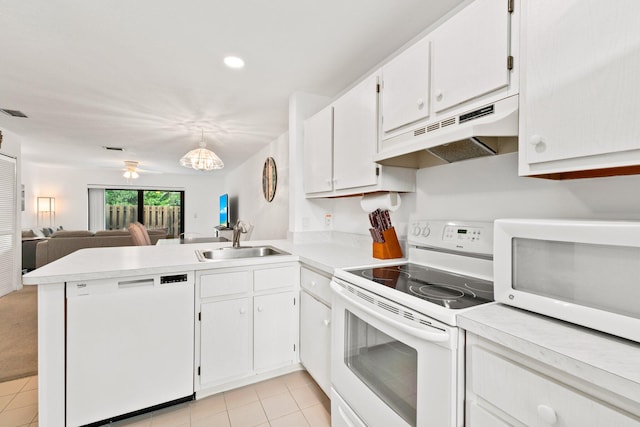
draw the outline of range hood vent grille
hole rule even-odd
[[[475,137],[472,137],[467,139],[441,145],[427,149],[430,153],[443,160],[449,163],[480,157],[494,155],[498,153],[493,149]]]

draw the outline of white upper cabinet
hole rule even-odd
[[[615,4],[593,0],[567,0],[562,2],[529,1],[523,3],[522,74],[520,128],[520,175],[537,175],[552,178],[566,178],[633,173],[640,173],[640,121],[636,116],[640,108],[640,32],[638,26],[640,3],[636,0],[619,0]]]
[[[415,191],[415,171],[409,168],[380,166],[374,162],[373,157],[377,152],[378,144],[378,119],[379,73],[376,72],[351,89],[332,104],[306,120],[304,124],[304,187],[307,198],[345,196],[380,191],[410,192]]]
[[[377,183],[376,166],[372,158],[377,149],[378,103],[378,74],[370,76],[349,91],[334,103],[334,186],[336,190],[373,185]]]
[[[405,125],[429,117],[429,79],[430,75],[429,56],[429,40],[425,38],[413,45],[382,67],[382,129],[385,134]]]
[[[440,112],[472,99],[492,92],[509,85],[509,77],[508,58],[510,54],[510,12],[507,1],[489,0],[475,0],[427,36],[431,40],[433,77],[432,104],[435,112]]]
[[[311,117],[304,122],[304,187],[305,193],[313,193],[331,191],[333,188],[333,106],[328,106],[315,115]]]

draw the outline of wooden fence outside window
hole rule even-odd
[[[180,210],[180,206],[144,206],[143,211],[143,223],[147,229],[159,229],[163,228],[168,230],[168,237],[178,237],[179,233]],[[125,229],[130,223],[138,220],[138,206],[108,205],[105,208],[106,223],[104,227],[108,230],[118,230]]]

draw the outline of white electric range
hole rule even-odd
[[[437,221],[412,216],[409,225],[407,262],[391,263],[386,266],[363,266],[335,271],[331,286],[333,293],[332,320],[332,426],[463,426],[464,366],[464,335],[456,326],[456,315],[480,305],[493,302],[493,222]]]

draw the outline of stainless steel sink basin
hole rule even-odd
[[[199,261],[203,262],[219,260],[245,258],[263,257],[267,256],[284,255],[290,255],[289,253],[282,251],[271,246],[261,246],[251,247],[247,246],[238,248],[226,247],[215,249],[195,250]]]

